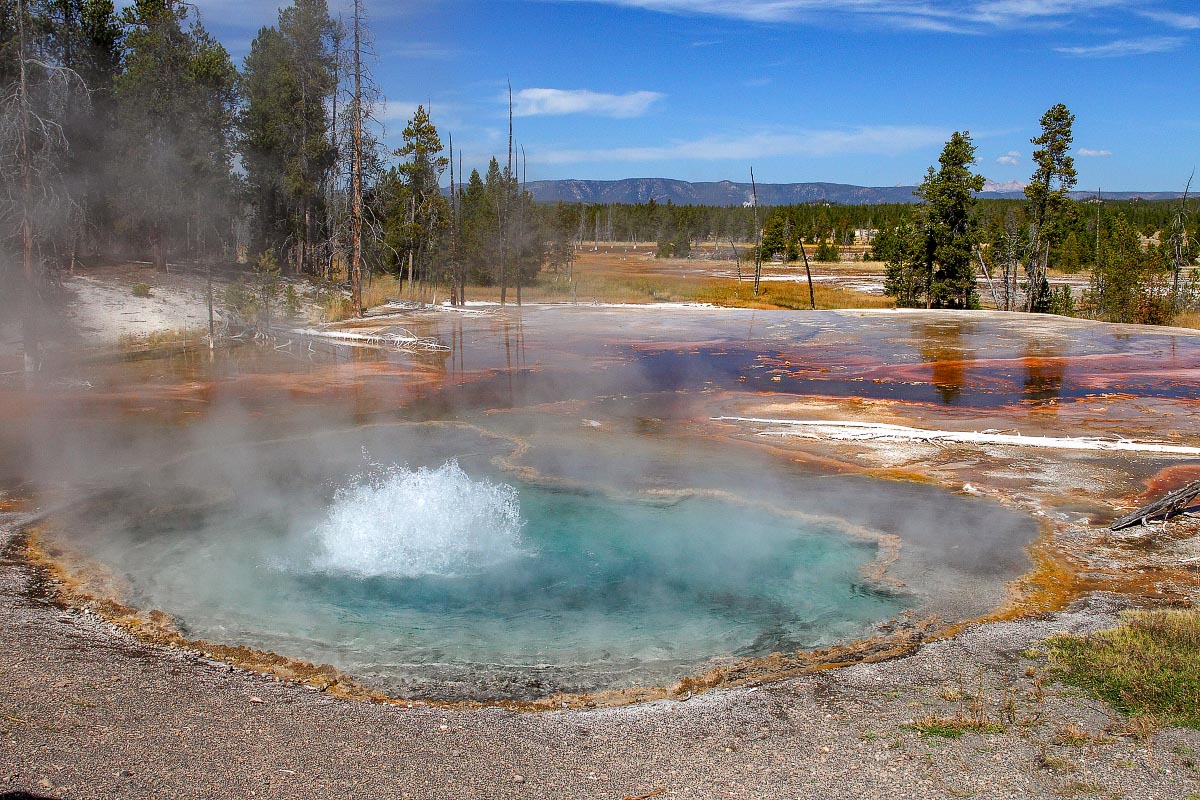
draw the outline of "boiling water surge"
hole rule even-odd
[[[508,485],[469,477],[454,460],[434,469],[422,467],[412,471],[395,465],[364,475],[336,493],[326,520],[317,528],[318,551],[311,564],[316,570],[364,577],[415,578],[427,576],[460,577],[502,564],[524,555],[518,490]]]
[[[880,595],[862,586],[859,567],[875,555],[875,543],[848,536],[843,528],[701,495],[663,503],[504,481],[439,458],[423,468],[374,467],[324,498],[313,495],[311,481],[296,479],[276,492],[263,492],[248,482],[210,505],[186,507],[171,515],[154,514],[158,498],[132,494],[88,522],[96,559],[117,567],[133,589],[136,605],[169,612],[190,637],[263,648],[317,663],[331,663],[372,685],[404,695],[447,698],[530,698],[561,690],[580,691],[674,680],[717,656],[754,655],[854,637],[908,605],[904,599]]]

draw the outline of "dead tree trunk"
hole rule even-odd
[[[758,296],[760,291],[761,271],[762,262],[761,245],[761,232],[759,222],[756,184],[752,166],[750,170],[752,183],[753,211],[755,234],[755,267],[753,289],[754,296]]]
[[[415,241],[410,241],[408,249],[407,260],[407,275],[408,293],[411,299],[414,292],[414,277],[413,273],[414,265],[414,257]],[[410,197],[409,221],[410,231],[415,229],[415,196]]]
[[[361,279],[363,211],[363,113],[361,43],[361,29],[362,1],[354,0],[354,86],[352,130],[351,197],[351,256],[350,273],[352,304],[355,316],[363,316]]]
[[[1176,312],[1180,310],[1180,284],[1184,266],[1192,261],[1191,250],[1191,242],[1187,228],[1187,202],[1191,183],[1194,178],[1194,170],[1187,183],[1181,202],[1180,209],[1174,221],[1172,235],[1172,253],[1173,267],[1172,290],[1172,309]]]
[[[1170,492],[1158,500],[1116,520],[1110,525],[1110,530],[1117,531],[1157,519],[1165,521],[1171,517],[1185,512],[1192,502],[1200,498],[1200,481],[1194,481],[1181,488]]]
[[[810,263],[802,237],[798,237],[798,242],[800,250],[805,266],[806,273],[810,296],[810,309],[815,310],[815,293],[811,271]]]
[[[24,368],[27,373],[37,371],[40,359],[36,309],[38,296],[37,285],[37,276],[34,263],[31,209],[33,194],[33,166],[29,138],[31,134],[31,114],[25,58],[25,12],[22,0],[17,0],[16,7],[18,35],[19,95],[20,122],[18,132],[18,156],[21,172],[22,191],[21,204],[22,275],[24,296],[22,306],[22,337],[24,357]]]
[[[520,242],[524,242],[527,235],[525,227],[523,195],[525,190],[525,180],[527,173],[527,160],[525,156],[524,145],[520,149],[522,164],[522,174],[520,188],[520,192],[517,197],[518,205],[518,223],[517,228]],[[515,274],[517,305],[522,306],[522,277],[519,263]]]
[[[508,231],[509,197],[511,193],[510,183],[513,178],[513,111],[511,81],[509,81],[508,89],[509,115],[508,157],[500,207],[498,209],[501,251],[500,290],[500,305],[504,306],[506,302],[508,276],[507,272],[508,260]]]
[[[992,297],[997,309],[1001,308],[999,298],[981,251],[977,249],[976,253],[984,275],[987,280]]]

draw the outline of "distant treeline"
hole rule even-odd
[[[452,301],[462,302],[468,283],[520,290],[548,266],[570,274],[575,251],[585,240],[651,242],[661,256],[687,257],[697,242],[721,243],[743,258],[836,258],[838,248],[857,243],[894,267],[893,287],[901,304],[955,307],[977,306],[976,263],[1002,272],[1007,306],[1052,310],[1047,271],[1104,268],[1093,297],[1117,296],[1131,277],[1113,265],[1135,263],[1142,308],[1182,308],[1185,272],[1195,261],[1194,225],[1181,201],[1074,201],[1075,172],[1069,155],[1073,117],[1061,104],[1046,113],[1026,200],[978,200],[983,178],[972,173],[973,144],[965,131],[926,177],[918,204],[853,205],[809,204],[756,209],[748,208],[647,203],[606,205],[536,204],[523,185],[523,151],[513,145],[511,118],[508,153],[469,175],[425,109],[418,106],[395,151],[382,146],[371,115],[382,99],[369,74],[362,19],[334,20],[325,0],[295,0],[279,10],[276,24],[260,29],[239,69],[188,4],[170,0],[138,0],[118,11],[111,0],[0,0],[0,272],[5,282],[0,307],[24,309],[27,349],[32,348],[45,279],[91,253],[144,258],[164,269],[170,260],[242,261],[351,283],[353,310],[358,313],[360,276],[383,271],[404,275],[410,287],[447,287]],[[1170,265],[1170,302],[1144,287]]]
[[[680,205],[650,201],[646,203],[594,205],[562,203],[538,203],[539,215],[548,229],[556,226],[571,231],[579,241],[658,243],[685,246],[703,242],[740,244],[754,242],[754,211],[748,207]],[[793,240],[815,245],[826,239],[837,245],[869,245],[878,231],[893,230],[920,212],[916,204],[837,205],[820,203],[759,208],[764,241],[771,243],[787,221]],[[1063,258],[1056,258],[1056,267],[1074,272],[1093,263],[1097,208],[1102,225],[1121,215],[1141,236],[1153,237],[1168,227],[1181,206],[1179,200],[1099,200],[1075,201],[1068,228],[1069,245],[1063,246]],[[977,199],[974,212],[983,231],[1029,225],[1028,201],[1013,199]],[[784,249],[779,242],[763,252],[765,258],[780,258]]]

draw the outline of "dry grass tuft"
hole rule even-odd
[[[1078,767],[1072,762],[1047,750],[1043,750],[1038,756],[1037,763],[1042,769],[1061,774],[1074,772]]]
[[[1081,637],[1061,636],[1050,641],[1050,656],[1060,679],[1089,691],[1132,717],[1126,724],[1127,734],[1142,737],[1149,734],[1140,728],[1152,728],[1158,723],[1200,729],[1200,610],[1158,610],[1146,612],[1130,612],[1123,615],[1123,624],[1116,628]]]
[[[1185,311],[1176,316],[1172,323],[1174,326],[1200,329],[1200,311]]]
[[[1126,718],[1108,727],[1108,731],[1116,736],[1132,738],[1143,742],[1149,740],[1154,733],[1162,726],[1161,720],[1153,714],[1138,714],[1138,715]]]
[[[202,345],[207,346],[207,330],[197,329],[176,329],[158,331],[142,334],[126,334],[119,337],[118,346],[121,351],[126,354],[140,353],[165,349],[191,349]]]
[[[1097,736],[1072,723],[1066,723],[1058,732],[1054,740],[1055,744],[1066,746],[1083,746],[1106,743],[1110,740],[1103,736]]]
[[[753,295],[753,283],[724,280],[712,282],[696,291],[694,298],[697,302],[704,302],[722,306],[769,309],[809,309],[811,303],[807,283],[785,281],[769,281],[761,283],[759,296]],[[895,301],[891,298],[822,285],[814,285],[814,292],[817,310],[857,308],[895,308]]]

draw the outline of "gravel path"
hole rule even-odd
[[[37,577],[12,549],[13,516],[0,526],[6,557],[0,567],[0,791],[59,798],[267,797],[290,798],[630,798],[634,797],[755,798],[1119,797],[1178,800],[1200,793],[1200,731],[1160,730],[1148,743],[1110,735],[1103,744],[1054,744],[1063,726],[1071,723],[1099,737],[1114,718],[1101,705],[1057,684],[1045,685],[1041,699],[1036,678],[1045,661],[1025,652],[1053,632],[1094,630],[1112,624],[1119,602],[1100,596],[1050,619],[980,626],[954,639],[927,645],[911,657],[881,664],[862,665],[760,687],[711,692],[683,702],[667,701],[617,709],[530,714],[491,709],[468,711],[383,706],[343,701],[178,651],[146,646],[90,614],[60,608],[41,597]],[[905,724],[928,713],[949,714],[960,708],[954,690],[977,694],[981,684],[989,718],[1002,719],[1005,697],[1012,699],[1006,732],[947,738],[921,736]]]

